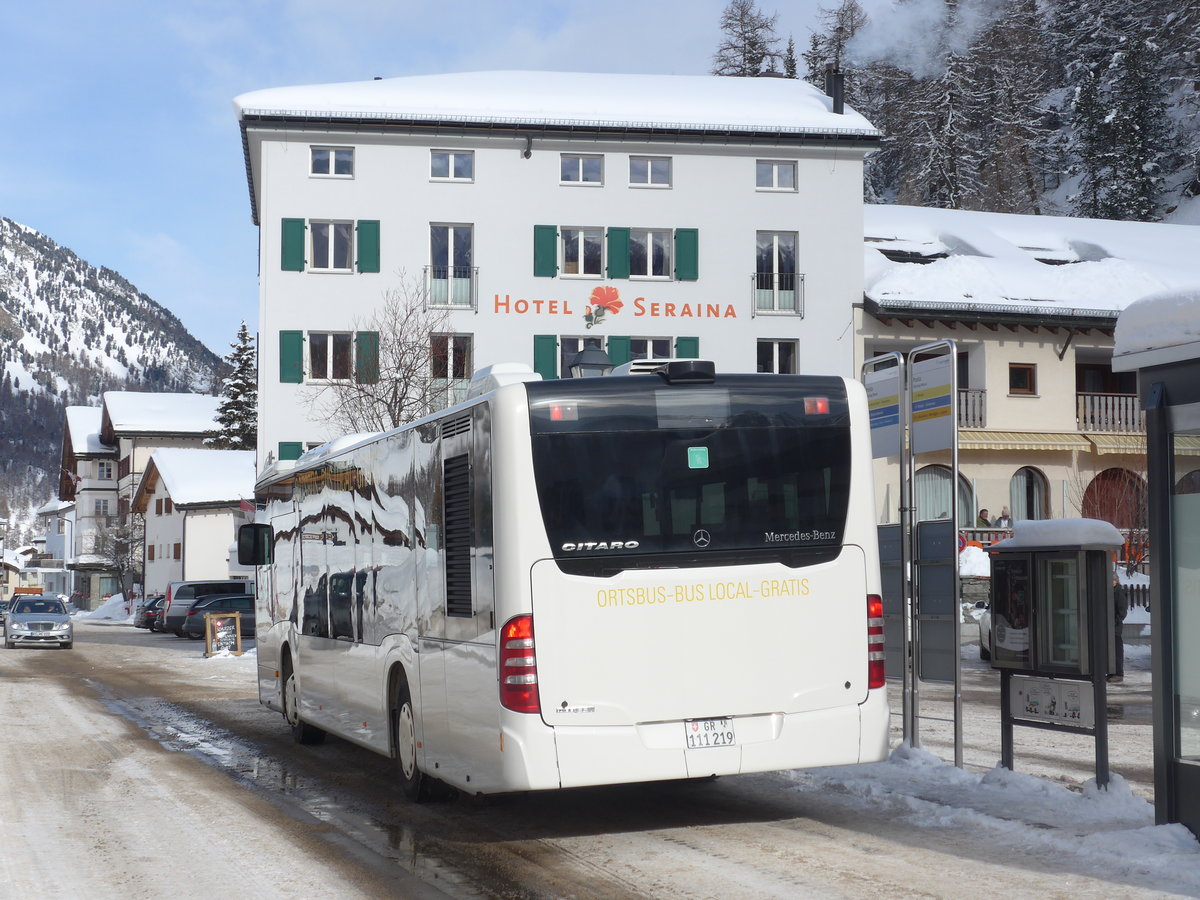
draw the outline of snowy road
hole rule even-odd
[[[293,745],[280,717],[257,706],[251,657],[205,660],[194,643],[114,624],[78,623],[75,651],[32,649],[0,652],[0,897],[209,897],[233,886],[248,897],[579,897],[763,898],[960,897],[970,894],[1039,898],[1200,897],[1200,845],[1180,826],[1152,826],[1147,659],[1133,655],[1129,680],[1118,690],[1123,719],[1113,726],[1113,769],[1123,776],[1107,794],[1089,790],[1089,741],[1029,729],[1017,736],[1017,775],[993,769],[999,741],[993,673],[972,661],[965,670],[967,768],[959,771],[923,751],[898,752],[890,762],[865,767],[747,776],[700,783],[670,783],[411,805],[390,784],[391,762],[336,739],[314,748]],[[945,690],[926,690],[925,748],[948,760]]]

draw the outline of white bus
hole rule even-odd
[[[665,363],[657,374],[544,381],[531,374],[404,428],[320,447],[258,482],[259,521],[239,532],[239,556],[257,567],[258,678],[261,703],[284,714],[298,742],[318,742],[329,732],[395,759],[406,794],[419,800],[432,777],[469,793],[524,791],[729,774],[874,761],[886,756],[889,719],[884,686],[882,619],[866,397],[859,383],[836,377],[714,374],[711,362]]]

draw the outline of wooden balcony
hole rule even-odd
[[[1145,433],[1145,416],[1140,408],[1137,395],[1129,394],[1077,393],[1077,427],[1080,432],[1117,433],[1127,432]]]
[[[960,428],[986,428],[986,389],[958,389],[958,424]]]

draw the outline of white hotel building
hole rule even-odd
[[[445,334],[434,334],[435,372],[455,397],[474,369],[497,362],[525,362],[547,378],[561,377],[586,340],[605,349],[615,364],[646,356],[705,357],[721,370],[855,374],[854,305],[863,299],[862,161],[880,139],[872,125],[805,82],[781,78],[485,72],[270,89],[244,94],[235,101],[244,147],[253,217],[260,227],[259,424],[258,472],[335,436],[304,399],[306,383],[375,376],[379,335],[361,329],[389,293],[418,278],[426,303],[447,308]]]

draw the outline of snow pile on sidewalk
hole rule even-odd
[[[922,750],[902,745],[883,763],[790,772],[798,788],[841,796],[849,808],[890,809],[897,819],[916,828],[949,828],[985,837],[983,843],[1019,853],[1045,864],[1072,862],[1063,867],[1092,873],[1097,877],[1194,896],[1200,895],[1200,842],[1181,824],[1155,826],[1153,805],[1132,794],[1126,781],[1114,773],[1107,790],[1101,790],[1091,778],[1077,791],[1046,780],[997,767],[983,774],[974,774],[955,767]]]
[[[132,624],[133,618],[132,614],[127,608],[124,593],[119,593],[112,596],[96,609],[78,614],[75,618],[87,620],[102,620],[122,622]]]

